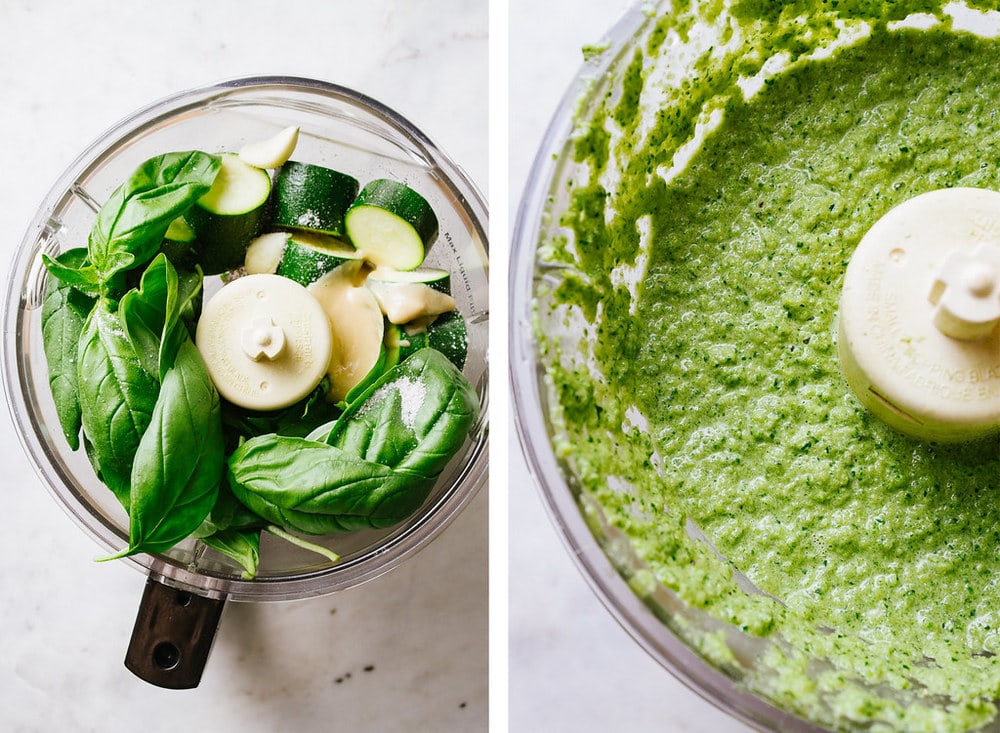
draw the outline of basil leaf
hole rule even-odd
[[[323,534],[392,525],[406,517],[421,504],[434,481],[400,474],[385,466],[367,461],[328,444],[289,436],[265,435],[244,442],[231,456],[229,462],[229,484],[235,496],[253,511],[270,522],[307,534]]]
[[[193,532],[191,536],[197,539],[203,539],[219,532],[231,529],[260,529],[268,522],[253,512],[237,499],[224,480],[220,485],[214,506],[199,528]]]
[[[218,552],[240,564],[244,570],[241,576],[245,579],[254,578],[258,572],[261,529],[250,530],[232,529],[233,528],[219,531],[201,539],[205,544]]]
[[[201,288],[201,277],[181,279],[171,263],[163,254],[158,254],[143,273],[139,288],[126,292],[119,305],[119,311],[128,337],[146,370],[160,381],[173,363],[176,354],[182,342],[190,337],[188,333],[180,324],[184,314],[193,314],[192,302],[199,295]]]
[[[157,399],[158,387],[156,380],[143,369],[132,345],[125,336],[120,320],[107,299],[98,300],[86,320],[80,339],[77,366],[77,379],[81,421],[89,456],[99,477],[106,483],[125,508],[129,507],[129,480],[134,456],[150,420]]]
[[[150,159],[139,166],[129,179],[115,190],[99,211],[88,240],[89,255],[102,285],[110,281],[117,272],[147,263],[157,251],[171,222],[183,213],[209,190],[221,166],[216,156],[197,151],[166,153]]]
[[[153,553],[168,550],[196,530],[214,506],[225,465],[219,398],[197,349],[190,340],[185,340],[179,348],[173,365],[164,376],[151,421],[137,448],[131,475],[129,548],[116,557],[142,552]]]
[[[100,296],[100,289],[98,272],[94,266],[86,261],[87,249],[81,249],[84,256],[77,263],[76,258],[69,260],[61,255],[53,258],[46,254],[42,254],[42,261],[49,273],[62,282],[93,298]],[[68,250],[73,252],[78,250]]]
[[[200,315],[203,295],[203,281],[204,277],[201,268],[195,264],[195,271],[177,270],[178,280],[178,300],[180,321],[185,325],[192,340],[196,334],[197,321]]]
[[[327,442],[368,460],[420,476],[434,478],[441,472],[467,436],[478,416],[478,400],[474,389],[461,372],[440,352],[430,347],[416,352],[377,381],[363,398],[352,404],[336,422],[327,438]]]
[[[250,439],[237,448],[229,459],[228,481],[235,497],[260,516],[276,524],[307,534],[324,534],[362,528],[385,527],[405,519],[423,503],[441,471],[463,443],[479,414],[475,391],[461,373],[438,351],[428,348],[415,353],[376,382],[359,402],[352,405],[335,423],[326,442],[271,434]]]
[[[81,425],[80,408],[78,396],[77,361],[81,336],[88,316],[94,305],[94,299],[64,281],[52,277],[47,284],[41,315],[43,345],[48,366],[48,379],[60,425],[70,447],[74,450],[78,450]],[[86,260],[87,252],[85,248],[76,248],[60,254],[56,259],[59,264],[72,268],[81,265]]]

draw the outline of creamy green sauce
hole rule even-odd
[[[584,107],[572,154],[584,174],[571,185],[559,232],[541,250],[549,269],[538,330],[562,425],[559,444],[582,484],[657,579],[689,604],[755,637],[779,639],[751,670],[713,636],[689,635],[705,655],[781,706],[829,726],[849,728],[876,720],[876,729],[944,731],[974,729],[995,717],[1000,678],[1000,440],[944,447],[905,438],[869,415],[851,393],[840,371],[836,343],[838,298],[847,261],[861,236],[890,207],[925,191],[958,185],[1000,189],[1000,41],[957,31],[935,3],[796,3],[737,2],[729,22],[719,6],[661,14],[641,49],[621,61],[608,95]],[[693,76],[652,103],[654,74],[700,19],[722,28],[721,42],[743,41],[696,57]],[[783,51],[792,61],[746,100],[734,82],[759,73],[766,59]],[[838,36],[837,19],[864,24],[860,38],[814,58]],[[582,345],[552,336],[566,314],[587,329]],[[944,20],[921,30],[886,24],[920,10]],[[722,111],[699,143],[688,144],[712,108]],[[763,594],[741,590],[740,572]],[[693,522],[718,552],[691,531]]]

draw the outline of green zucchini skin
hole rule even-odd
[[[451,276],[447,270],[432,268],[428,268],[405,271],[397,271],[386,268],[376,268],[369,276],[369,280],[390,283],[411,283],[424,284],[436,291],[447,295],[451,295]]]
[[[423,196],[405,184],[389,179],[377,179],[367,184],[360,192],[345,216],[345,227],[347,235],[357,249],[378,266],[386,266],[401,270],[413,270],[420,266],[439,233],[439,224],[433,209]]]
[[[323,166],[295,161],[287,161],[275,174],[273,201],[273,222],[276,227],[341,236],[344,232],[345,214],[359,193],[359,181],[350,175]]]
[[[206,275],[218,274],[240,267],[243,263],[248,246],[263,230],[269,219],[269,204],[272,188],[271,179],[266,172],[243,163],[236,155],[227,153],[221,156],[223,167],[212,188],[187,211],[185,220],[195,234],[191,249]]]
[[[276,274],[289,278],[303,285],[310,284],[345,262],[361,259],[361,255],[345,242],[321,235],[305,235],[293,233],[289,238],[277,267]]]
[[[197,234],[195,241],[189,245],[195,259],[201,266],[206,275],[220,274],[237,268],[243,264],[247,248],[251,242],[262,232],[266,221],[266,206],[254,212],[232,216],[216,215],[194,206],[189,213],[188,217]]]
[[[390,351],[389,360],[393,363],[402,362],[413,353],[425,347],[431,347],[439,351],[459,369],[463,369],[467,358],[468,346],[467,325],[462,315],[456,310],[437,317],[425,330],[409,335],[403,326],[386,326],[396,329],[391,340],[396,342],[387,347]]]

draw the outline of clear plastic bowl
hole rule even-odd
[[[365,95],[327,82],[291,77],[247,77],[185,91],[145,107],[115,125],[93,143],[64,172],[40,206],[11,264],[3,318],[3,379],[15,425],[25,449],[47,488],[72,518],[110,554],[127,547],[128,519],[108,489],[97,479],[82,450],[71,452],[60,431],[47,381],[47,367],[42,346],[40,310],[45,274],[40,257],[84,244],[100,203],[145,159],[172,150],[236,151],[246,142],[265,139],[290,124],[302,128],[294,159],[337,168],[363,181],[384,177],[405,181],[428,199],[439,219],[441,233],[428,254],[427,265],[450,270],[453,295],[468,324],[469,354],[464,371],[480,396],[481,418],[420,509],[406,521],[387,529],[356,532],[319,539],[342,556],[337,564],[267,536],[262,539],[260,572],[253,580],[242,579],[239,566],[191,539],[160,556],[138,555],[125,560],[159,582],[203,596],[243,601],[285,600],[322,595],[361,584],[390,570],[437,536],[486,482],[488,450],[487,359],[488,303],[487,206],[473,183],[451,159],[402,116]]]
[[[529,469],[538,486],[547,510],[570,554],[594,592],[623,628],[659,663],[700,696],[748,724],[762,729],[799,732],[824,730],[783,711],[741,688],[737,680],[708,663],[690,647],[679,632],[680,624],[697,629],[716,629],[722,625],[698,610],[689,608],[666,587],[658,588],[647,603],[629,587],[626,578],[645,567],[623,538],[603,520],[603,510],[578,485],[571,466],[557,456],[553,444],[552,401],[535,339],[536,298],[547,274],[537,258],[537,245],[558,227],[558,213],[569,205],[564,182],[575,175],[569,142],[581,101],[599,96],[618,66],[634,42],[648,29],[649,17],[636,5],[604,37],[609,49],[587,61],[564,96],[544,136],[523,192],[513,231],[510,271],[510,368],[516,429]],[[750,657],[759,651],[762,641],[745,637],[746,650]],[[567,346],[576,336],[567,332]]]
[[[625,536],[609,523],[600,504],[584,490],[570,460],[556,448],[561,433],[555,424],[556,400],[547,381],[544,363],[560,353],[578,355],[584,328],[566,311],[548,308],[547,292],[558,280],[558,274],[539,252],[540,243],[563,234],[559,216],[569,208],[570,181],[589,180],[573,159],[573,134],[577,124],[606,97],[615,98],[618,83],[636,48],[642,48],[655,22],[642,2],[634,5],[596,46],[606,49],[586,61],[560,103],[543,138],[523,192],[512,236],[509,291],[511,319],[509,325],[511,389],[516,431],[531,474],[556,529],[586,581],[615,619],[655,660],[701,697],[755,729],[774,731],[825,731],[827,727],[790,713],[754,691],[774,670],[756,663],[780,643],[770,638],[753,637],[683,602],[671,589],[650,580],[653,576]],[[720,638],[733,654],[729,664],[715,664],[698,652],[697,639]],[[836,729],[867,729],[856,720],[839,720]],[[548,343],[542,352],[534,335],[541,329]],[[683,58],[671,70],[683,69]],[[828,720],[837,720],[837,713],[830,712]],[[630,583],[641,585],[641,595]]]

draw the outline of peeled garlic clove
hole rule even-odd
[[[270,138],[260,141],[249,143],[239,151],[239,156],[245,163],[260,168],[277,168],[284,164],[291,156],[297,144],[299,127],[294,126],[285,128]]]

